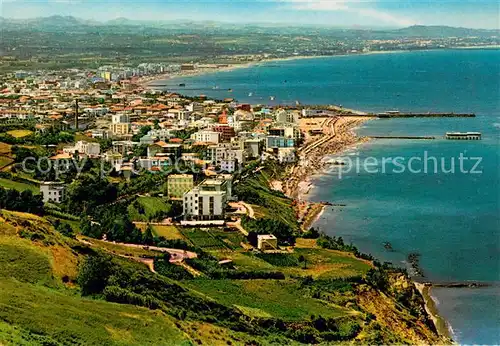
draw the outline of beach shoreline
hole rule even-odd
[[[310,168],[306,169],[301,178],[296,184],[296,186],[283,183],[285,193],[291,198],[295,198],[300,202],[307,203],[312,210],[306,213],[305,220],[303,227],[305,231],[314,226],[316,222],[320,219],[326,208],[332,201],[315,203],[310,200],[310,193],[315,187],[312,180],[315,175],[322,174],[321,172],[328,164],[328,158],[334,155],[340,156],[351,150],[359,145],[367,142],[368,138],[358,136],[355,132],[364,122],[375,119],[372,117],[362,116],[360,117],[355,117],[355,120],[346,124],[335,124],[341,129],[336,131],[336,135],[340,136],[342,145],[338,148],[333,150],[324,152],[323,146],[319,146],[316,153],[311,153],[312,158],[316,163]],[[446,340],[453,344],[452,335],[450,331],[448,322],[440,316],[435,303],[430,293],[431,285],[419,283],[410,278],[421,295],[424,302],[424,308],[431,319],[439,335]],[[293,175],[295,171],[292,169],[290,175]]]
[[[294,166],[283,184],[283,190],[286,195],[297,200],[308,200],[308,193],[315,187],[311,182],[312,176],[319,174],[331,164],[326,158],[332,155],[339,155],[356,146],[369,140],[367,137],[360,137],[353,131],[365,122],[376,118],[365,115],[360,115],[358,116],[349,116],[347,117],[339,116],[334,120],[334,124],[330,125],[332,133],[325,133],[327,140],[305,153],[303,153],[316,144],[314,142],[310,143],[300,154],[299,163]]]
[[[260,64],[277,63],[282,62],[299,60],[322,59],[339,57],[361,56],[365,56],[383,54],[392,54],[407,53],[411,51],[399,50],[392,50],[390,51],[377,51],[361,52],[344,54],[308,56],[303,55],[275,58],[265,58],[258,60],[246,62],[239,64],[229,64],[229,66],[204,68],[193,70],[180,71],[171,73],[166,73],[158,75],[143,77],[138,80],[138,84],[139,84],[147,88],[154,88],[156,83],[183,78],[192,77],[221,72],[229,72],[240,69],[250,68]],[[227,64],[218,64],[222,66]]]
[[[427,313],[430,317],[434,324],[438,333],[443,337],[452,342],[453,341],[449,326],[446,320],[440,316],[435,302],[430,293],[432,286],[428,284],[419,283],[415,281],[413,281],[416,288],[421,295],[424,301],[424,306]]]
[[[192,77],[221,72],[228,72],[240,69],[249,68],[261,64],[275,63],[298,60],[321,59],[328,58],[377,55],[384,54],[399,54],[415,52],[416,51],[402,50],[390,50],[386,51],[378,51],[356,52],[331,55],[302,55],[274,58],[264,58],[253,61],[243,62],[240,64],[212,64],[215,65],[227,65],[227,66],[204,68],[193,70],[182,71],[170,73],[165,73],[157,75],[138,78],[138,84],[146,88],[154,88],[156,83],[171,80],[189,77]],[[475,49],[499,49],[500,45],[491,45],[489,46],[474,46],[454,47],[435,49],[423,49],[415,50],[423,52],[430,51],[462,49],[460,50]]]

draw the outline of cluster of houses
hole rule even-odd
[[[133,180],[138,168],[154,173],[164,172],[179,162],[199,166],[207,178],[197,185],[191,173],[166,175],[168,198],[182,201],[184,223],[218,223],[224,220],[227,203],[235,198],[232,193],[233,174],[250,160],[271,158],[281,163],[292,163],[296,161],[296,151],[302,139],[299,123],[299,117],[318,115],[316,111],[264,107],[238,103],[231,99],[215,101],[202,96],[191,98],[145,87],[125,73],[116,78],[108,72],[109,68],[102,68],[93,74],[76,70],[63,76],[56,74],[37,76],[17,74],[0,93],[0,123],[30,123],[37,131],[77,129],[83,134],[76,143],[66,146],[49,158],[55,161],[70,160],[76,156],[104,160],[119,174]],[[65,185],[53,182],[41,184],[40,188],[44,201],[58,203],[64,199]],[[145,65],[141,69],[164,73],[168,68]],[[107,144],[105,151],[100,147],[104,140]]]

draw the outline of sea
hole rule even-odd
[[[203,94],[218,99],[231,98],[254,104],[332,104],[373,113],[395,110],[403,112],[437,112],[476,113],[476,118],[426,118],[378,119],[366,122],[355,131],[362,136],[434,136],[433,140],[375,139],[335,156],[349,165],[332,167],[314,176],[312,182],[315,186],[309,194],[311,201],[328,201],[341,206],[328,207],[314,226],[329,234],[339,236],[357,246],[361,251],[414,272],[408,261],[408,254],[417,254],[424,281],[447,282],[481,281],[492,285],[484,288],[432,288],[432,294],[440,315],[447,319],[453,339],[462,344],[500,344],[500,49],[457,49],[327,57],[260,63],[250,67],[164,81],[168,89],[192,96]],[[451,131],[476,131],[482,133],[482,141],[445,140],[444,134]],[[404,167],[396,166],[396,160]]]

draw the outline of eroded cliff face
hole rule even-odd
[[[356,296],[357,303],[362,309],[373,317],[370,323],[358,337],[360,341],[371,343],[399,343],[422,344],[451,344],[452,340],[439,334],[430,316],[426,311],[423,298],[414,285],[412,281],[402,274],[390,274],[387,290],[379,290],[367,285],[361,285],[357,287]]]

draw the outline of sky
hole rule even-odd
[[[474,28],[500,29],[500,2],[496,0],[145,0],[114,0],[110,1],[96,0],[0,0],[0,16],[11,18],[28,18],[58,15],[67,15],[99,21],[104,21],[122,17],[139,20],[192,20],[196,21],[209,20],[236,23],[272,23],[302,25],[314,24],[341,27],[403,27],[416,24],[427,25],[443,25]]]

